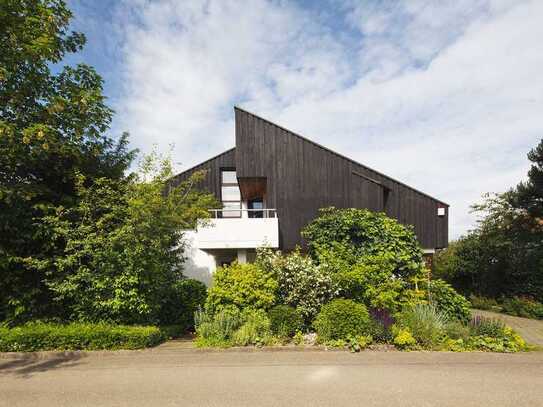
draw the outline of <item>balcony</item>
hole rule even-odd
[[[274,248],[279,248],[279,239],[278,220],[275,209],[238,209],[232,210],[212,210],[212,218],[202,223],[197,229],[194,235],[194,245],[200,249],[245,249],[256,248],[265,245]]]

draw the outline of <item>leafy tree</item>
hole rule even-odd
[[[217,200],[210,194],[203,193],[192,187],[205,175],[197,172],[190,179],[164,193],[165,184],[172,174],[169,160],[159,160],[156,155],[150,155],[143,162],[141,172],[125,180],[97,179],[90,187],[86,187],[82,175],[78,187],[78,203],[70,208],[59,207],[54,214],[44,219],[52,232],[51,240],[65,243],[65,250],[48,261],[36,261],[36,268],[45,270],[45,284],[51,292],[54,300],[65,310],[64,319],[126,323],[157,323],[165,319],[161,313],[163,302],[172,302],[171,291],[182,278],[183,248],[183,230],[194,228],[197,220],[208,217],[208,208],[215,206]]]
[[[365,209],[339,209],[332,207],[321,209],[318,217],[311,222],[303,229],[302,234],[307,241],[310,254],[317,260],[326,252],[335,251],[340,258],[351,262],[362,256],[368,256],[386,253],[390,254],[396,277],[408,277],[418,274],[423,261],[421,248],[411,227],[405,226],[394,219],[387,217],[386,214]]]
[[[528,181],[519,183],[517,187],[511,191],[508,197],[510,202],[513,207],[526,210],[532,217],[537,218],[540,223],[543,222],[543,138],[538,145],[528,153],[528,159],[533,163],[528,173]]]
[[[72,15],[62,0],[2,0],[0,7],[0,41],[2,48],[0,55],[0,319],[26,319],[54,313],[50,293],[43,283],[46,269],[34,266],[63,251],[63,245],[52,244],[42,222],[43,218],[57,207],[71,208],[79,198],[81,188],[90,186],[98,178],[120,179],[133,158],[135,152],[127,150],[127,136],[123,135],[117,142],[105,135],[112,119],[112,110],[106,106],[102,90],[102,79],[91,67],[81,64],[74,67],[60,65],[65,54],[78,52],[86,42],[83,33],[67,32]]]
[[[543,301],[543,228],[537,218],[533,218],[528,211],[516,208],[512,204],[511,192],[501,194],[486,194],[483,203],[474,206],[474,210],[480,213],[481,217],[475,230],[460,239],[436,257],[434,274],[450,283],[465,295],[474,294],[496,298],[502,296],[530,296]]]

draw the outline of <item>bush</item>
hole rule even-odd
[[[416,345],[416,341],[417,342],[411,333],[408,328],[398,328],[397,330],[395,329],[394,341],[394,345],[400,349],[407,349],[411,348]]]
[[[310,255],[318,261],[326,252],[335,251],[338,256],[351,262],[355,259],[366,256],[381,255],[390,255],[393,266],[394,274],[397,278],[409,278],[420,274],[423,262],[422,251],[412,228],[404,225],[380,212],[375,212],[365,209],[339,209],[332,207],[319,210],[319,216],[306,226],[301,233],[307,241]]]
[[[391,329],[394,323],[394,319],[387,310],[383,309],[372,309],[370,312],[371,321],[370,328],[370,333],[372,337],[376,342],[387,343],[391,342],[393,339],[393,335]]]
[[[195,319],[197,338],[196,342],[197,346],[206,347],[225,347],[235,345],[244,346],[252,344],[257,345],[268,344],[271,340],[270,321],[264,310],[258,310],[247,308],[241,313],[235,306],[225,306],[213,313],[208,310],[206,311],[198,310],[195,315]]]
[[[233,334],[241,325],[243,321],[239,309],[233,306],[225,306],[213,313],[208,310],[197,310],[194,317],[197,336],[196,342],[197,346],[229,346]]]
[[[165,335],[159,328],[150,326],[124,326],[118,325],[74,323],[67,325],[36,322],[13,328],[0,328],[0,352],[25,352],[51,350],[95,350],[136,349],[154,346],[165,340]]]
[[[303,328],[303,320],[299,311],[292,307],[285,305],[278,305],[271,309],[268,313],[271,325],[270,325],[272,333],[280,338],[291,338],[295,333]]]
[[[538,302],[532,299],[525,297],[514,297],[512,298],[507,298],[502,301],[502,306],[503,312],[512,315],[527,318],[539,319],[543,319],[543,303]]]
[[[233,334],[232,339],[232,343],[239,346],[256,345],[262,345],[270,343],[271,339],[270,321],[265,312],[261,310],[246,309],[242,315],[243,323]]]
[[[271,274],[277,276],[278,286],[278,302],[294,307],[301,313],[305,323],[309,324],[317,314],[323,304],[327,302],[335,296],[336,292],[331,276],[321,267],[316,266],[310,258],[301,254],[298,250],[284,256],[279,252],[274,252],[267,248],[258,249],[257,260],[257,264],[262,268],[269,271]]]
[[[401,328],[407,328],[416,340],[418,344],[425,348],[431,348],[438,344],[443,336],[445,326],[447,322],[447,318],[432,305],[424,304],[418,304],[413,307],[406,309],[398,316],[396,324]]]
[[[263,309],[267,310],[275,304],[278,285],[277,281],[272,271],[266,270],[255,264],[240,264],[235,261],[231,266],[218,267],[213,276],[213,282],[212,286],[208,291],[208,295],[206,303],[206,308],[212,311],[217,310],[226,306],[235,306],[241,309],[246,308]]]
[[[477,336],[470,338],[467,348],[485,351],[498,352],[506,352],[506,353],[523,351],[527,349],[527,346],[524,340],[513,330],[509,327],[505,326],[497,336]]]
[[[302,233],[308,243],[309,252],[316,262],[331,275],[339,290],[340,296],[364,303],[371,308],[384,308],[397,313],[404,305],[414,303],[417,296],[424,294],[416,291],[417,283],[426,278],[421,249],[412,228],[402,225],[396,220],[389,218],[383,213],[378,213],[363,209],[345,209],[328,208],[320,210],[318,217],[305,227]]]
[[[203,307],[206,299],[206,287],[202,282],[191,279],[184,279],[174,283],[165,296],[164,300],[161,306],[160,319],[160,324],[169,325],[177,325],[183,327],[184,331],[194,327],[194,315],[197,309]]]
[[[495,299],[482,296],[476,296],[472,294],[470,297],[470,302],[472,307],[476,309],[485,310],[501,311],[501,308],[498,303]]]
[[[363,335],[369,332],[371,323],[368,311],[364,305],[347,299],[336,299],[323,306],[313,325],[318,335],[319,341],[323,342],[331,340],[346,339]]]
[[[467,325],[462,323],[458,321],[450,321],[445,326],[445,332],[448,338],[456,340],[460,339],[463,341],[467,341],[470,336],[470,329]]]
[[[429,281],[429,298],[431,303],[437,310],[443,314],[450,320],[458,320],[464,323],[468,323],[471,318],[470,304],[468,300],[453,289],[451,285],[440,279]]]
[[[501,321],[497,319],[492,318],[488,318],[480,316],[476,316],[470,321],[470,325],[469,325],[472,335],[478,336],[495,337],[499,337],[503,332],[505,328],[505,324]]]

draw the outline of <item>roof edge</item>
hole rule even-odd
[[[385,174],[372,168],[367,166],[333,150],[290,130],[267,119],[260,116],[240,107],[235,105],[233,110],[238,110],[245,113],[249,114],[274,126],[288,132],[297,137],[312,144],[333,154],[347,160],[364,168],[374,172],[381,176],[385,177],[389,180],[397,183],[411,190],[429,198],[446,206],[449,207],[451,206],[447,203],[428,194],[408,185]]]
[[[211,161],[236,149],[236,147],[232,147],[228,149],[206,160],[187,169],[171,177],[174,178],[178,177],[186,173],[194,170],[198,167],[203,165]]]

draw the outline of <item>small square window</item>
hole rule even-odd
[[[223,170],[222,173],[222,184],[236,184],[238,183],[237,179],[236,172],[235,170]]]
[[[221,195],[222,201],[239,201],[241,200],[240,191],[238,187],[236,186],[222,186],[221,191]]]
[[[446,208],[442,207],[438,207],[437,211],[437,215],[440,216],[445,216],[446,212]]]

